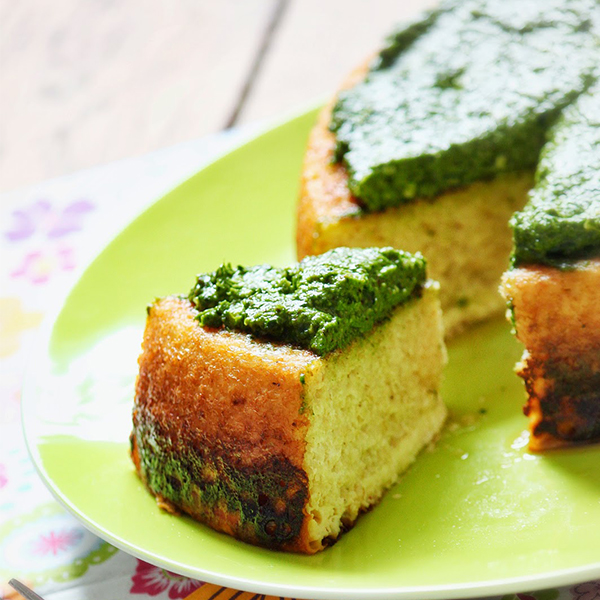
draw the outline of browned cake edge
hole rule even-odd
[[[318,119],[310,134],[304,159],[301,177],[299,199],[297,207],[297,227],[296,240],[298,261],[308,255],[319,254],[328,249],[318,243],[321,223],[326,219],[334,220],[343,216],[357,214],[360,210],[360,203],[348,190],[348,177],[345,167],[339,163],[332,162],[336,143],[335,136],[329,129],[332,111],[336,98],[334,97],[320,112]],[[352,72],[343,83],[340,90],[348,89],[363,79],[368,72],[369,60]]]
[[[303,465],[308,418],[302,414],[303,392],[299,374],[318,357],[310,352],[289,347],[255,343],[245,334],[203,329],[195,319],[195,310],[186,299],[172,297],[159,300],[149,310],[136,384],[131,453],[138,474],[162,507],[180,510],[215,529],[251,543],[275,549],[312,553],[305,509],[308,498],[308,481]]]
[[[517,338],[524,344],[525,350],[521,361],[517,366],[517,374],[523,378],[528,396],[523,412],[529,417],[530,439],[530,450],[539,451],[579,443],[600,441],[600,258],[578,261],[572,269],[561,269],[540,265],[529,265],[508,271],[503,278],[501,290],[510,305],[509,316],[515,325]]]

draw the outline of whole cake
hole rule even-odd
[[[372,63],[358,68],[323,112],[310,137],[304,165],[298,213],[297,249],[299,257],[322,252],[332,247],[390,245],[426,255],[432,277],[440,282],[446,335],[450,337],[470,323],[500,312],[506,306],[497,290],[502,273],[511,265],[502,285],[518,335],[528,349],[518,371],[526,380],[533,449],[600,438],[599,363],[598,271],[600,252],[600,182],[598,166],[598,66],[600,58],[600,4],[595,0],[468,0],[446,2],[395,32]]]
[[[149,307],[136,388],[131,444],[133,461],[143,482],[164,508],[184,512],[218,530],[249,542],[280,550],[314,553],[331,543],[383,494],[439,431],[447,414],[438,392],[445,358],[437,283],[427,280],[424,258],[388,248],[363,250],[340,248],[283,269],[264,265],[248,268],[224,265],[212,273],[200,275],[189,296],[161,298]]]

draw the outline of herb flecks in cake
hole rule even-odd
[[[370,331],[376,324],[389,316],[394,308],[418,294],[426,278],[426,264],[423,257],[389,248],[350,249],[338,248],[322,255],[306,258],[297,265],[281,268],[264,265],[250,267],[223,265],[214,272],[200,275],[189,297],[199,312],[198,321],[202,326],[219,327],[249,333],[258,337],[289,343],[308,349],[319,355],[324,355],[347,346],[354,340]]]
[[[588,93],[582,95],[576,103],[566,109],[561,119],[550,133],[550,140],[544,148],[537,172],[537,183],[524,210],[515,214],[511,221],[514,239],[513,264],[538,263],[559,266],[566,261],[600,254],[600,88],[596,87]]]
[[[363,82],[341,93],[330,124],[337,138],[337,159],[346,165],[349,176],[349,188],[368,210],[378,210],[424,196],[429,197],[451,188],[494,176],[498,173],[535,168],[547,131],[563,108],[572,102],[593,83],[599,48],[593,20],[597,19],[600,8],[593,0],[467,0],[446,3],[438,10],[425,16],[423,21],[410,24],[389,41]]]

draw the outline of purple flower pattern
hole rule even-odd
[[[36,233],[41,234],[48,239],[60,238],[82,228],[82,221],[84,216],[95,208],[89,200],[78,200],[69,204],[61,210],[54,209],[50,200],[42,199],[23,209],[13,211],[14,224],[13,228],[5,232],[6,239],[12,242],[16,242],[30,238]]]

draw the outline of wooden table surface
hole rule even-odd
[[[433,4],[431,0],[55,0],[0,0],[0,192],[98,164],[144,153],[235,125],[285,115],[333,92],[346,73],[373,51],[396,23]]]

